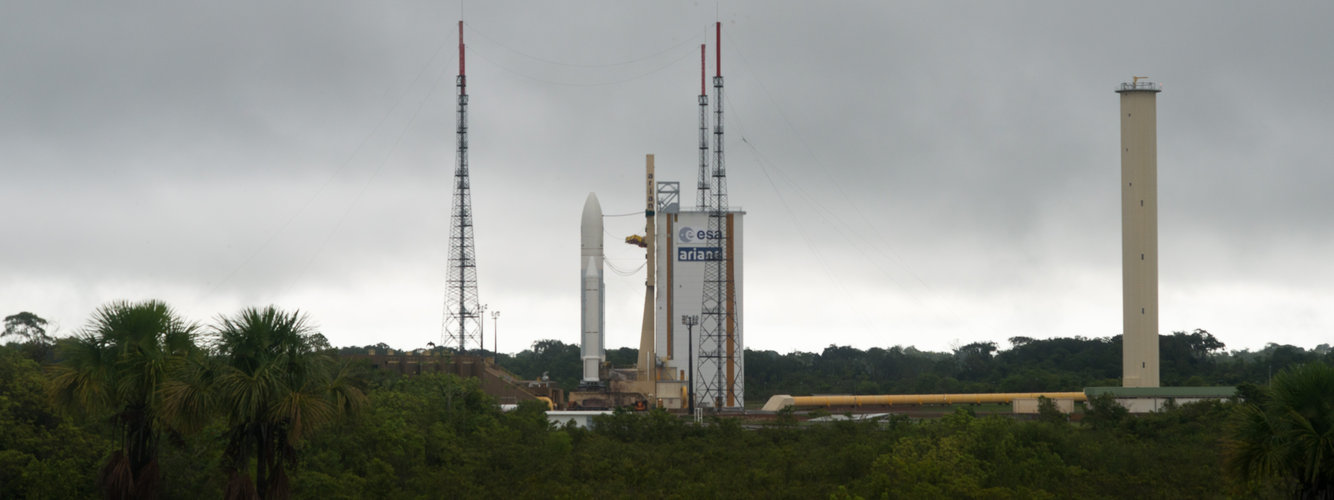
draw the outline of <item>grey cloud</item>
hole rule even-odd
[[[993,334],[956,317],[978,311],[1027,313],[1034,302],[1068,303],[1074,317],[1034,318],[1032,336],[1071,335],[1063,327],[1114,335],[1116,305],[1092,302],[1119,289],[1118,126],[1113,84],[1145,73],[1167,86],[1159,101],[1159,156],[1164,295],[1228,286],[1334,298],[1319,282],[1334,232],[1325,186],[1332,184],[1334,99],[1323,87],[1334,75],[1324,53],[1334,42],[1322,23],[1334,13],[1328,5],[969,3],[852,4],[739,2],[717,5],[724,25],[728,162],[733,203],[748,209],[747,290],[812,289],[836,297],[855,289],[949,313],[905,319],[853,308],[861,318],[820,342],[881,345]],[[331,310],[363,293],[417,290],[443,275],[453,154],[456,4],[121,4],[75,8],[36,2],[12,6],[0,22],[0,210],[7,228],[32,237],[26,244],[0,246],[1,303],[20,309],[55,311],[68,326],[100,302],[147,290],[161,291],[197,310],[249,301],[291,300],[293,290],[323,290],[306,309]],[[656,153],[660,179],[694,182],[698,45],[709,34],[716,5],[593,3],[576,6],[486,2],[467,4],[473,177],[483,301],[510,306],[506,319],[513,335],[575,335],[550,314],[569,300],[577,216],[585,192],[596,191],[609,213],[640,209],[644,153]],[[751,345],[818,348],[774,318],[787,304],[748,304],[751,324],[775,329],[748,333]],[[386,338],[419,338],[440,312],[415,305]],[[1238,334],[1229,344],[1258,345],[1263,318],[1216,312]],[[364,321],[342,311],[322,325],[353,344]],[[1313,309],[1291,338],[1306,339],[1334,323]],[[923,335],[881,336],[883,324],[923,329]],[[1208,303],[1191,302],[1191,318],[1209,317]],[[997,325],[1024,324],[1023,315],[996,317]],[[79,294],[24,292],[81,286]],[[617,318],[637,321],[638,311],[619,311]],[[400,304],[436,304],[415,295]],[[523,316],[519,303],[547,313]]]

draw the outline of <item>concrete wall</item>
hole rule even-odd
[[[1131,413],[1150,413],[1163,410],[1169,404],[1169,400],[1174,400],[1177,406],[1212,399],[1225,399],[1223,398],[1117,398],[1117,403],[1126,408]]]
[[[1156,167],[1156,90],[1120,90],[1121,121],[1123,278],[1123,387],[1159,387],[1157,194]]]
[[[1033,398],[1017,399],[1012,401],[1012,409],[1015,414],[1035,414],[1039,413],[1039,399]],[[1059,411],[1065,414],[1069,414],[1073,412],[1074,408],[1074,401],[1070,399],[1052,399],[1053,402]]]
[[[552,381],[523,381],[513,374],[496,366],[487,358],[469,355],[436,355],[429,354],[351,354],[343,357],[369,362],[374,369],[390,371],[409,376],[433,373],[447,373],[459,376],[479,379],[481,389],[502,404],[512,404],[544,397],[559,405],[564,401],[564,392]]]

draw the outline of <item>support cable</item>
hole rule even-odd
[[[358,144],[313,193],[280,225],[269,233],[267,237],[219,280],[209,285],[204,295],[211,295],[230,280],[242,269],[246,267],[281,234],[286,234],[287,230],[298,217],[307,211],[317,198],[323,194],[332,183],[353,161],[365,148],[407,99],[410,91],[433,64],[448,43],[448,39],[438,46],[429,59],[421,66],[412,80],[400,94],[391,107],[387,110]],[[427,100],[434,91],[435,84],[428,91]],[[427,99],[423,99],[418,108],[419,112]],[[395,144],[403,137],[401,132]]]
[[[479,56],[484,61],[506,72],[521,78],[544,84],[569,87],[600,87],[624,84],[644,78],[660,72],[671,67],[690,56],[689,52],[664,64],[639,74],[622,79],[602,82],[585,83],[556,81],[530,75],[510,68],[486,56],[484,52],[474,50],[475,55]]]
[[[675,51],[688,44],[692,44],[695,39],[695,35],[680,37],[683,41],[643,56],[634,57],[630,59],[605,63],[579,63],[559,61],[534,55],[517,49],[488,35],[483,31],[478,29],[472,22],[466,23],[473,33],[498,47],[528,59],[550,65],[589,69],[608,68],[629,65],[649,60]]]

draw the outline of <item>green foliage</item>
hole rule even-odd
[[[486,492],[510,492],[512,497],[543,496],[546,471],[557,472],[573,446],[570,436],[550,430],[543,404],[529,402],[510,412],[501,413],[493,400],[481,391],[476,379],[462,379],[445,373],[399,378],[370,391],[368,410],[311,439],[306,446],[305,460],[294,474],[293,490],[297,497],[399,498],[484,497]]]
[[[532,347],[511,357],[501,356],[497,361],[502,367],[526,379],[534,380],[546,377],[557,382],[559,386],[568,391],[575,389],[582,377],[582,365],[579,346],[554,340],[541,340],[533,343]],[[618,351],[627,351],[631,353],[638,353],[635,349],[623,348]],[[615,351],[608,351],[609,356]]]
[[[1038,421],[1058,424],[1062,424],[1068,421],[1068,416],[1060,411],[1053,400],[1045,397],[1039,397],[1038,414]]]
[[[213,341],[220,363],[212,385],[214,395],[227,420],[229,491],[255,491],[263,497],[285,497],[288,493],[287,465],[295,462],[297,444],[313,430],[336,421],[343,414],[359,410],[365,401],[365,396],[347,371],[348,367],[339,363],[323,337],[315,333],[304,315],[294,312],[283,312],[271,306],[261,309],[251,308],[243,310],[234,317],[220,317]],[[255,465],[254,483],[242,472],[253,457]]]
[[[1180,498],[1215,497],[1222,472],[1220,424],[1233,408],[1227,404],[1189,405],[1149,416],[1124,416],[1099,426],[975,416],[965,408],[943,418],[919,420],[898,416],[878,421],[801,422],[802,416],[788,411],[770,425],[752,426],[730,418],[711,418],[700,425],[663,411],[621,412],[599,418],[595,429],[552,428],[541,404],[528,403],[506,413],[481,391],[477,380],[433,374],[410,377],[388,376],[368,386],[364,411],[328,423],[325,432],[310,433],[292,447],[300,458],[287,469],[294,498],[441,498],[509,497],[524,498],[718,497],[813,498],[1055,498],[1115,496],[1124,491],[1154,491],[1156,496]],[[96,463],[113,445],[96,425],[79,429],[54,412],[21,413],[0,404],[0,422],[52,420],[70,446],[52,439],[22,446],[0,441],[0,479],[31,491],[65,497],[88,497],[93,486]],[[164,474],[162,497],[221,497],[229,478],[220,472],[233,462],[228,450],[232,428],[226,419],[218,419],[164,449],[159,458]],[[42,377],[33,362],[11,354],[20,363],[0,364],[0,402],[22,399],[3,380],[24,380],[31,390],[21,406],[41,409],[42,397],[32,394]],[[51,478],[62,473],[79,480],[42,485],[28,478]],[[4,440],[18,429],[49,425],[31,423],[0,428]]]
[[[50,343],[51,339],[47,334],[46,329],[47,321],[39,316],[29,312],[24,311],[4,318],[4,330],[0,334],[0,339],[12,336],[20,338],[29,343]]]
[[[128,396],[144,395],[162,442],[154,458],[162,473],[158,488],[161,498],[217,498],[236,491],[279,495],[284,481],[297,498],[617,498],[637,496],[661,498],[1068,498],[1122,496],[1135,491],[1170,498],[1217,497],[1224,472],[1223,421],[1247,421],[1258,410],[1269,430],[1288,429],[1294,443],[1319,442],[1329,424],[1317,394],[1334,394],[1334,386],[1289,386],[1282,371],[1272,394],[1256,385],[1244,385],[1240,402],[1189,404],[1148,415],[1130,415],[1107,396],[1090,401],[1082,424],[1072,424],[1044,400],[1037,421],[973,414],[968,406],[934,420],[892,416],[880,420],[807,422],[828,412],[782,412],[769,422],[713,417],[701,424],[663,411],[621,412],[598,418],[594,429],[551,426],[540,403],[530,402],[503,413],[475,380],[441,374],[407,377],[382,372],[368,378],[329,356],[333,351],[300,315],[267,307],[220,319],[207,353],[160,335],[105,334],[92,326],[80,337],[63,341],[61,364],[46,374],[14,344],[0,349],[0,497],[84,498],[96,495],[99,464],[125,441],[121,405]],[[1077,390],[1119,376],[1119,339],[1015,339],[1006,351],[990,343],[971,344],[945,354],[900,347],[864,350],[833,346],[819,353],[747,352],[748,389],[751,401],[763,401],[763,392],[939,392]],[[1163,336],[1164,378],[1267,381],[1269,365],[1331,354],[1273,345],[1262,351],[1225,353],[1206,331]],[[544,340],[500,363],[523,376],[578,382],[578,347]],[[1231,482],[1233,496],[1291,494],[1299,481],[1252,474]],[[1301,474],[1327,467],[1329,451],[1306,453]],[[43,389],[49,383],[62,406],[79,412],[55,412]],[[615,363],[634,360],[633,348],[608,351]],[[177,319],[148,330],[195,330]],[[1279,400],[1297,409],[1286,413],[1269,407]],[[136,365],[136,376],[121,375]]]
[[[1235,474],[1256,483],[1272,482],[1298,496],[1306,498],[1327,498],[1334,495],[1334,368],[1321,362],[1314,362],[1285,371],[1275,377],[1268,396],[1257,403],[1247,403],[1240,408],[1231,423],[1229,437],[1229,465]]]
[[[20,339],[26,355],[31,359],[39,361],[45,361],[49,359],[54,341],[47,331],[48,321],[32,313],[24,311],[4,318],[4,329],[0,333],[0,339],[11,338]]]
[[[1105,338],[1078,337],[1042,339],[1012,337],[1008,351],[989,341],[969,344],[947,353],[921,351],[911,347],[872,348],[865,350],[844,346],[829,346],[819,353],[751,350],[745,351],[747,400],[759,404],[775,394],[889,394],[991,392],[1079,391],[1088,386],[1120,386],[1122,348],[1120,336]],[[1326,348],[1309,351],[1293,346],[1270,344],[1260,351],[1224,351],[1225,345],[1209,332],[1200,329],[1159,336],[1163,386],[1205,386],[1267,383],[1271,374],[1290,366],[1320,359],[1334,360],[1334,349]],[[574,390],[580,378],[579,346],[554,340],[540,340],[529,349],[512,356],[498,355],[498,364],[523,378],[537,379],[545,375],[567,390]],[[626,347],[607,350],[608,361],[614,366],[629,366],[637,361],[637,349]]]
[[[113,447],[112,443],[102,436],[69,422],[49,405],[45,389],[46,379],[37,363],[30,359],[15,346],[2,346],[0,350],[0,496],[7,498],[84,498],[96,496],[97,489],[92,472],[98,468],[98,463]]]
[[[1119,404],[1111,393],[1103,393],[1092,396],[1087,402],[1083,422],[1097,429],[1107,429],[1116,427],[1129,416],[1128,410]]]
[[[180,408],[172,399],[182,393],[165,391],[167,381],[172,380],[194,359],[203,356],[195,345],[196,325],[183,320],[163,302],[153,300],[138,303],[114,302],[97,309],[88,327],[71,343],[63,346],[63,361],[52,369],[51,394],[57,405],[70,412],[97,418],[110,418],[117,431],[116,441],[121,443],[121,448],[112,454],[103,471],[102,484],[108,495],[118,497],[153,496],[159,488],[158,445],[163,433],[174,430],[173,423],[192,419],[171,413]]]

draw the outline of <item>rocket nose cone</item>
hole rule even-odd
[[[602,210],[599,202],[595,194],[590,192],[585,202],[583,210],[583,221],[596,220],[601,220],[602,214]],[[596,218],[591,220],[590,217]]]
[[[597,249],[600,254],[603,243],[603,231],[602,210],[595,194],[590,193],[587,198],[584,206],[581,223],[581,238],[582,246],[586,249]]]

